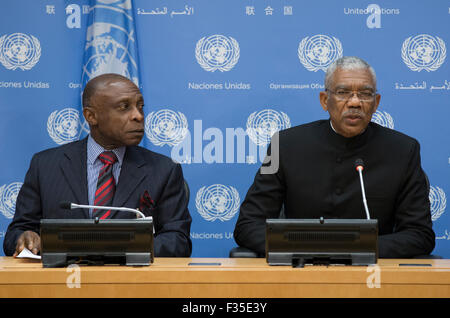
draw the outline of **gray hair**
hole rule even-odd
[[[362,59],[358,57],[352,56],[344,56],[334,61],[327,69],[325,76],[325,89],[329,89],[333,75],[337,68],[345,70],[368,69],[372,76],[376,86],[376,75],[374,70],[367,62]]]

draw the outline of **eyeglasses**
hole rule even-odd
[[[325,90],[328,91],[334,94],[338,100],[343,101],[347,101],[351,98],[352,98],[355,93],[360,101],[365,102],[373,101],[373,100],[377,93],[376,92],[368,91],[351,91],[343,89],[339,89],[335,91],[334,91],[327,89]]]

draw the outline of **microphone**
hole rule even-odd
[[[364,168],[364,163],[362,159],[359,158],[355,160],[355,167],[359,174],[360,183],[361,187],[362,193],[363,202],[367,219],[370,220],[370,216],[366,198],[365,193],[365,189],[363,180],[362,171]]]
[[[147,217],[140,211],[136,209],[134,209],[123,207],[113,207],[103,206],[85,205],[81,205],[73,203],[67,201],[64,201],[60,202],[60,208],[69,210],[71,209],[82,208],[93,209],[110,210],[114,210],[121,211],[130,212],[134,213],[142,219],[152,219],[152,217]]]

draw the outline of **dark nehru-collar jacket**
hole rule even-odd
[[[234,233],[236,242],[240,245],[261,253],[265,253],[265,219],[270,218],[278,218],[283,205],[286,218],[316,219],[320,217],[360,219],[366,219],[358,173],[354,167],[355,160],[360,157],[364,162],[363,176],[368,206],[371,218],[378,220],[379,232],[379,258],[404,258],[431,253],[435,244],[435,235],[432,229],[430,210],[428,182],[421,167],[419,143],[413,138],[371,122],[363,134],[350,138],[346,138],[334,132],[328,120],[321,120],[287,129],[279,133],[279,167],[275,174],[262,174],[259,169],[242,205]]]

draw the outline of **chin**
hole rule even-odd
[[[128,146],[135,146],[139,144],[142,140],[142,138],[137,138],[139,139],[133,139],[131,140],[127,143],[125,144]]]

